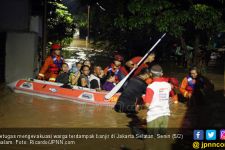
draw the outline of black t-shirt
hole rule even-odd
[[[142,96],[142,94],[145,94],[147,86],[146,82],[139,78],[140,77],[135,77],[130,79],[126,87],[119,98],[116,105],[115,104],[115,108],[114,106],[115,111],[120,112],[130,113],[135,112],[135,104],[139,98],[140,99]]]
[[[95,89],[100,88],[97,80],[96,79],[92,79],[94,80],[91,80],[90,84],[90,88],[93,89]]]
[[[68,84],[69,82],[69,73],[63,72],[65,73],[62,73],[59,75],[58,76],[56,79],[56,83],[57,82],[65,84]]]

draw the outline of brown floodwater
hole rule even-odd
[[[19,127],[61,127],[100,128],[127,128],[128,123],[131,121],[125,114],[116,112],[110,107],[81,104],[65,100],[60,100],[45,98],[34,96],[22,94],[15,93],[6,87],[2,85],[0,95],[0,127],[6,128]],[[183,115],[185,114],[187,108],[186,108],[185,104],[170,104],[174,111],[172,111],[170,127],[178,128],[182,122]],[[139,114],[140,118],[145,119],[146,111],[141,111]]]
[[[82,104],[78,104],[74,102],[63,100],[50,99],[28,95],[15,93],[5,86],[1,84],[0,89],[0,128],[84,128],[96,128],[96,133],[101,128],[114,129],[118,130],[118,128],[129,129],[129,125],[132,119],[127,117],[125,114],[116,112],[110,107],[95,106]],[[169,139],[137,140],[139,139],[118,139],[116,140],[82,140],[75,145],[0,145],[0,149],[10,149],[15,150],[34,149],[38,150],[43,149],[66,150],[74,149],[91,150],[157,150],[159,149],[168,150],[177,149],[173,147],[178,145],[178,149],[183,148],[183,143],[180,144],[180,141]],[[212,127],[221,128],[225,128],[224,115],[225,111],[224,107],[225,105],[224,100],[212,99],[214,105],[210,105],[202,107],[197,110],[190,110],[185,103],[174,104],[170,102],[171,114],[169,118],[169,128],[175,128],[174,132],[178,133],[183,128],[191,128],[194,126],[200,128],[207,128]],[[145,127],[146,109],[137,114],[141,121],[142,122],[134,122],[141,127]],[[186,141],[187,149],[189,149],[192,143]],[[192,135],[192,132],[188,133]]]
[[[19,127],[61,127],[100,128],[126,128],[131,120],[125,114],[116,112],[110,107],[81,104],[65,100],[60,100],[44,98],[40,97],[14,93],[10,90],[5,87],[4,86],[4,90],[0,92],[0,127],[6,128]],[[172,103],[170,104],[171,112],[169,127],[172,128],[189,127],[189,125],[182,126],[184,122],[183,121],[185,115],[188,110],[188,108],[185,103],[174,104]],[[144,120],[146,116],[146,110],[141,110],[138,115],[140,118]],[[193,116],[188,116],[193,118],[196,116],[193,114],[188,114]]]

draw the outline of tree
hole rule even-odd
[[[75,25],[73,17],[70,12],[69,12],[67,7],[62,4],[61,0],[50,0],[51,1],[48,1],[47,13],[48,11],[47,18],[47,23],[48,37],[48,41],[53,43],[56,42],[60,43],[63,45],[67,45],[71,43],[73,36],[73,35],[75,32]]]
[[[200,45],[207,45],[207,48],[209,48],[210,38],[224,29],[224,6],[223,8],[224,1],[218,0],[212,2],[208,0],[202,1],[187,0],[183,1],[173,0],[175,1],[165,0],[160,0],[156,1],[152,0],[131,0],[128,5],[128,10],[130,14],[128,15],[121,14],[118,18],[115,19],[115,24],[119,27],[125,30],[127,29],[132,31],[138,29],[144,29],[149,26],[149,34],[152,30],[156,30],[159,32],[167,32],[171,35],[179,39],[185,53],[187,52],[186,43],[191,43],[194,48],[194,63],[198,65],[199,60],[198,55],[200,49]]]

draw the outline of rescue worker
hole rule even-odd
[[[143,58],[139,56],[137,56],[135,57],[126,62],[125,66],[121,67],[120,68],[121,79],[119,80],[122,80],[133,68],[137,68],[134,72],[132,76],[133,77],[137,76],[143,68],[147,68],[149,67],[149,63],[153,62],[155,59],[155,53],[151,53],[144,61],[140,66],[137,66],[138,62]]]
[[[189,75],[185,77],[182,81],[180,88],[180,91],[184,98],[191,101],[187,102],[190,104],[188,105],[195,105],[203,102],[203,98],[204,90],[206,89],[205,84],[205,80],[203,76],[202,77],[198,71],[197,67],[191,67],[189,71]]]
[[[113,63],[112,63],[107,67],[104,69],[104,73],[106,76],[108,72],[113,72],[115,75],[115,79],[118,84],[119,80],[119,70],[124,59],[121,55],[116,55],[115,54],[114,59]]]
[[[144,100],[145,104],[148,109],[147,116],[147,128],[149,133],[155,135],[159,133],[161,134],[165,134],[165,130],[168,126],[168,116],[170,116],[169,99],[170,92],[172,88],[170,83],[168,83],[168,79],[162,77],[163,75],[163,71],[160,65],[155,65],[151,67],[151,72],[153,79],[153,80],[152,84],[148,85],[147,89],[146,90],[146,95]]]
[[[47,80],[53,82],[55,82],[60,70],[61,70],[62,66],[62,65],[64,62],[64,60],[62,56],[60,55],[61,51],[61,46],[58,44],[52,44],[51,47],[51,55],[47,57],[38,75],[38,79],[41,80]]]
[[[197,75],[198,77],[197,69],[193,68],[191,68],[188,76],[187,76],[183,79],[180,87],[180,91],[183,96],[188,99],[191,98],[192,94],[196,81]]]

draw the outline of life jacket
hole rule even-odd
[[[129,73],[129,72],[126,66],[121,66],[123,67],[120,67],[119,71],[125,76]]]
[[[193,91],[195,87],[196,82],[193,83],[193,81],[196,80],[191,77],[192,76],[187,76],[188,86],[186,88],[187,91]]]
[[[115,79],[117,83],[119,80],[119,73],[120,69],[119,71],[120,67],[117,69],[114,68],[115,65],[113,63],[109,66],[108,67],[108,72],[113,72],[115,75]]]
[[[61,56],[59,61],[56,56],[52,55],[51,58],[52,56],[53,64],[50,64],[49,68],[50,72],[55,73],[53,74],[58,74],[62,66],[64,60],[63,57],[62,58]]]

